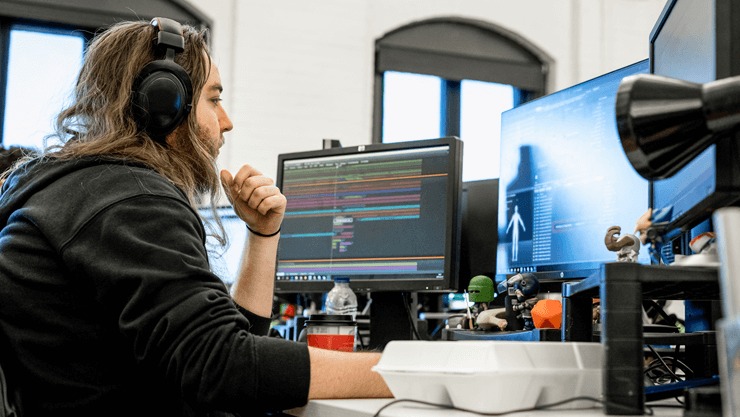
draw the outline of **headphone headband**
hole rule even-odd
[[[154,17],[150,23],[157,31],[157,39],[155,48],[157,49],[170,48],[175,50],[175,52],[182,52],[184,49],[184,39],[182,35],[181,25],[177,22],[171,19],[166,18]]]

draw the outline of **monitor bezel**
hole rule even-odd
[[[279,154],[277,167],[276,184],[282,190],[283,178],[283,168],[286,162],[304,159],[379,153],[402,150],[420,150],[442,146],[449,147],[448,162],[450,172],[447,181],[447,189],[450,191],[446,197],[446,209],[448,214],[445,225],[447,240],[445,244],[444,278],[425,277],[408,280],[396,278],[387,279],[365,276],[350,276],[350,286],[356,293],[397,291],[412,292],[448,292],[457,290],[460,261],[462,183],[462,140],[453,136],[442,138],[415,140],[403,142],[374,144],[332,148]],[[333,284],[331,281],[290,281],[277,279],[279,252],[276,261],[276,275],[274,279],[276,293],[324,293],[330,290]]]

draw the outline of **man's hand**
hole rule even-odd
[[[235,175],[224,169],[220,173],[221,182],[224,190],[237,215],[254,231],[264,234],[272,234],[279,230],[283,219],[287,203],[286,198],[274,184],[273,180],[249,165],[244,164]]]

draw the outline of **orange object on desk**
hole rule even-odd
[[[540,329],[543,328],[560,328],[562,321],[562,304],[559,300],[549,299],[542,299],[544,300],[539,300],[531,311],[532,319],[536,328]]]

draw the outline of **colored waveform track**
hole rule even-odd
[[[420,214],[420,208],[419,204],[413,204],[409,205],[392,205],[358,208],[339,208],[319,210],[313,210],[294,212],[289,212],[284,215],[288,218],[330,217],[347,215],[356,218],[367,218],[373,216],[380,215],[387,216],[395,214],[407,216],[406,215],[414,214],[418,217]]]
[[[296,183],[301,185],[308,184],[318,185],[324,182],[332,183],[337,182],[347,182],[357,180],[365,181],[376,178],[393,177],[398,178],[421,173],[422,159],[400,161],[386,161],[338,163],[327,163],[314,166],[302,166],[286,170],[283,187],[289,186]]]
[[[434,176],[436,175],[418,175],[411,178],[407,177],[400,179],[389,178],[379,179],[365,180],[317,185],[313,187],[301,186],[296,194],[292,188],[284,191],[288,197],[288,209],[285,217],[296,218],[345,215],[349,214],[364,221],[374,216],[384,220],[418,218],[420,213],[421,178]]]
[[[374,271],[381,272],[415,272],[419,270],[419,262],[427,260],[443,260],[443,256],[428,256],[424,257],[364,258],[297,260],[284,260],[280,262],[280,270],[288,274],[300,274],[306,271],[311,271],[315,273],[350,273]]]
[[[298,263],[342,263],[357,262],[370,261],[374,262],[383,261],[393,262],[398,261],[408,261],[431,260],[440,260],[445,258],[442,256],[410,256],[406,257],[374,257],[370,258],[366,257],[337,259],[285,259],[281,262]]]
[[[320,209],[327,207],[333,208],[340,206],[344,207],[361,206],[379,204],[387,204],[411,201],[420,201],[419,190],[417,187],[416,193],[410,194],[391,195],[367,197],[347,198],[326,198],[317,200],[315,199],[300,199],[289,201],[289,211],[295,211],[303,209]],[[310,210],[305,211],[309,213]]]
[[[315,182],[305,179],[299,180],[295,183],[289,184],[285,184],[289,180],[284,180],[283,191],[289,193],[294,193],[299,194],[301,189],[305,189],[309,192],[313,193],[316,188],[321,186],[334,187],[342,185],[362,184],[362,190],[371,190],[371,186],[367,185],[375,182],[392,181],[399,181],[413,179],[421,179],[446,176],[448,174],[442,173],[434,173],[432,174],[404,175],[405,176],[386,176],[378,178],[373,178],[346,180],[339,180],[335,178],[330,181]],[[380,185],[377,189],[385,189],[386,186]]]
[[[418,177],[411,179],[394,179],[390,178],[382,181],[376,180],[369,182],[337,183],[312,186],[299,186],[283,188],[283,193],[287,196],[297,201],[312,201],[325,204],[332,201],[377,195],[410,192],[418,192],[421,184],[422,177]]]
[[[355,226],[361,222],[376,222],[420,219],[421,215],[421,195],[423,182],[445,176],[445,173],[422,174],[422,159],[399,161],[339,161],[325,162],[314,165],[297,167],[285,171],[281,189],[288,200],[285,218],[298,221],[311,218],[331,218],[332,230],[320,235],[301,233],[283,235],[284,238],[310,238],[331,236],[332,253],[345,256],[350,252],[355,238]]]

